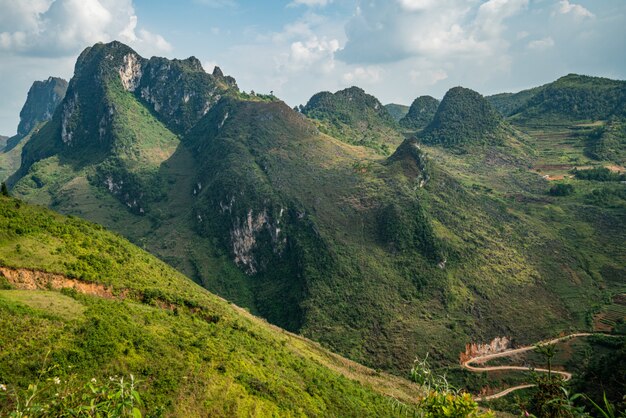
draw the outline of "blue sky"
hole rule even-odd
[[[244,91],[273,92],[291,105],[305,103],[311,95],[322,90],[333,91],[353,85],[360,86],[386,103],[392,102],[408,104],[418,95],[429,94],[440,98],[451,87],[461,85],[489,94],[504,91],[515,91],[549,82],[570,72],[626,79],[626,0],[290,0],[286,1],[200,0],[0,0],[0,134],[15,133],[21,108],[31,82],[53,75],[70,79],[77,54],[95,42],[117,39],[130,45],[144,56],[158,55],[172,58],[199,57],[208,72],[218,64],[226,74],[234,76]]]

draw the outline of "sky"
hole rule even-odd
[[[410,104],[416,97],[426,94],[441,98],[449,88],[460,85],[474,89],[485,95],[501,92],[513,92],[550,82],[571,72],[626,80],[626,0],[205,0],[0,0],[0,134],[11,135],[16,132],[20,111],[32,82],[54,76],[70,79],[76,58],[83,49],[97,42],[106,42],[116,39],[129,45],[146,58],[154,55],[172,58],[198,57],[208,73],[218,64],[224,73],[235,77],[241,90],[274,94],[292,106],[305,103],[316,91],[336,91],[356,84],[386,103]]]

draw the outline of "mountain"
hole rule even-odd
[[[112,393],[119,391],[119,376],[130,382],[131,375],[143,401],[144,416],[247,416],[251,415],[364,416],[401,416],[396,407],[398,400],[412,411],[420,393],[419,388],[408,381],[369,369],[331,353],[312,342],[274,327],[201,288],[161,261],[99,226],[9,198],[0,197],[0,245],[2,256],[0,264],[0,337],[4,344],[0,357],[0,373],[4,391],[0,411],[3,416],[16,409],[15,397],[26,393],[29,384],[38,384],[30,404],[21,405],[31,416],[55,416],[80,403],[89,407],[90,398],[98,399],[100,387],[109,387]],[[37,411],[38,406],[49,410]]]
[[[372,148],[381,152],[387,153],[401,142],[402,137],[395,131],[397,124],[386,108],[375,97],[368,94],[363,90],[357,87],[351,87],[334,93],[322,92],[312,96],[302,110],[303,114],[320,122],[319,129],[323,132],[351,144],[362,145]]]
[[[6,145],[7,141],[9,138],[9,137],[1,135],[0,136],[0,150],[3,150]]]
[[[10,176],[16,172],[20,165],[22,148],[34,132],[51,119],[57,107],[64,97],[67,89],[67,81],[54,77],[50,77],[46,80],[42,81],[35,81],[29,90],[26,101],[20,113],[20,121],[17,130],[17,134],[10,138],[3,139],[4,145],[0,147],[0,181],[4,181]]]
[[[521,123],[530,123],[564,121],[586,121],[605,120],[611,117],[622,117],[626,116],[624,104],[626,100],[626,81],[572,74],[569,74],[553,82],[540,87],[524,91],[507,97],[507,101],[517,103],[513,105],[508,105],[509,110],[504,114]]]
[[[308,110],[298,113],[273,96],[247,95],[219,71],[203,75],[193,60],[152,62],[184,70],[150,78],[147,61],[120,43],[93,46],[80,56],[66,96],[53,118],[24,145],[21,170],[11,179],[11,193],[23,200],[94,221],[121,234],[207,288],[282,327],[315,340],[337,352],[374,367],[404,375],[417,355],[429,353],[434,363],[448,366],[458,375],[457,359],[468,341],[489,341],[498,336],[510,336],[518,343],[530,343],[566,330],[591,328],[587,320],[610,293],[618,291],[624,263],[624,220],[617,185],[605,185],[607,195],[591,196],[593,185],[580,185],[572,196],[549,196],[550,182],[532,170],[534,139],[518,133],[479,94],[460,88],[447,94],[427,132],[453,144],[452,148],[413,137],[404,140],[395,122],[379,102],[359,89],[316,95]],[[185,77],[206,79],[205,99],[185,108]],[[389,157],[382,155],[383,147],[346,139],[341,133],[356,135],[361,130],[389,148]],[[470,149],[481,143],[480,152],[457,153],[457,145]]]
[[[418,130],[427,126],[432,120],[436,112],[440,102],[436,99],[430,96],[420,96],[414,100],[408,112],[399,122],[402,127],[407,129]]]
[[[540,86],[515,93],[501,93],[485,97],[503,116],[508,117],[518,112],[524,105],[544,88],[544,86]]]
[[[392,103],[384,105],[388,112],[392,117],[395,121],[399,122],[408,112],[409,110],[409,106],[399,104]]]
[[[424,129],[420,136],[425,143],[434,143],[449,147],[461,148],[474,145],[500,145],[505,144],[502,136],[506,128],[504,120],[501,116],[485,98],[475,91],[461,87],[454,87],[447,92],[437,110],[432,120]]]
[[[68,84],[66,80],[55,77],[50,77],[46,80],[42,81],[35,81],[29,90],[26,102],[20,113],[20,122],[17,129],[17,134],[23,136],[27,135],[38,123],[45,121],[50,120],[56,108],[65,96]]]

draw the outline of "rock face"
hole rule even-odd
[[[67,90],[68,84],[66,80],[55,77],[49,77],[47,80],[34,82],[28,93],[27,99],[20,113],[20,121],[17,131],[18,135],[25,136],[40,122],[47,121],[51,119],[56,108],[65,96]]]
[[[470,343],[466,344],[466,348],[465,352],[460,354],[460,362],[463,363],[471,359],[475,358],[479,356],[503,352],[511,348],[511,342],[509,338],[505,337],[495,337],[491,342],[482,344],[480,343]]]
[[[219,68],[213,71],[212,75],[205,72],[199,60],[193,57],[183,60],[170,60],[163,58],[154,57],[145,63],[141,80],[137,84],[137,95],[152,108],[175,133],[182,133],[186,132],[219,101],[226,91],[231,89],[238,90],[235,80],[231,77],[224,76]]]
[[[420,96],[414,100],[408,112],[399,122],[402,127],[407,129],[418,130],[427,126],[432,120],[436,112],[440,102],[436,99],[430,96]]]
[[[444,97],[432,121],[424,130],[420,136],[425,143],[438,144],[453,148],[462,148],[470,145],[499,144],[503,142],[500,134],[504,122],[502,117],[484,97],[475,91],[461,87],[456,87],[449,90]]]

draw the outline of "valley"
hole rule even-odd
[[[178,416],[188,414],[240,415],[386,416],[400,413],[393,405],[414,408],[427,394],[407,380],[415,358],[429,357],[435,370],[450,372],[450,384],[473,391],[490,386],[489,378],[470,375],[481,370],[472,364],[493,359],[484,356],[456,364],[466,344],[507,336],[517,349],[495,357],[530,352],[536,342],[566,334],[585,336],[598,331],[623,336],[626,257],[625,112],[626,82],[571,74],[529,91],[485,97],[468,88],[454,87],[440,100],[419,95],[410,106],[386,105],[359,87],[315,94],[306,105],[293,109],[272,94],[246,93],[217,66],[209,75],[197,59],[144,58],[128,46],[116,41],[87,48],[78,59],[73,77],[41,115],[25,113],[23,126],[33,126],[0,152],[0,170],[12,197],[3,197],[0,270],[6,289],[0,292],[0,305],[17,329],[3,336],[7,350],[0,362],[0,377],[26,383],[50,343],[58,366],[73,365],[84,378],[90,370],[136,372],[146,379],[146,405]],[[515,390],[505,389],[480,400],[501,398]],[[87,336],[86,344],[72,338],[73,331]],[[555,371],[570,381],[570,371]],[[106,337],[114,341],[96,350]],[[183,350],[175,356],[172,341]],[[152,355],[164,363],[151,364]]]

